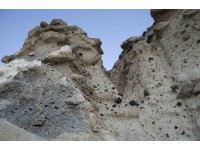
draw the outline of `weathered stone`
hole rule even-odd
[[[4,56],[1,60],[2,62],[6,64],[15,59],[15,56],[11,55],[12,56]]]
[[[44,115],[36,114],[36,116],[34,116],[34,119],[32,123],[31,124],[36,127],[42,127],[44,123],[45,119],[45,116]]]
[[[165,29],[169,24],[169,22],[159,22],[159,23],[153,26],[154,33],[155,32],[157,32]]]
[[[40,24],[40,27],[44,28],[49,26],[48,25],[46,22],[42,21]]]
[[[195,29],[200,30],[200,24],[195,24],[194,27]]]
[[[150,94],[146,88],[144,91],[144,95],[145,97],[150,95]]]
[[[25,130],[16,126],[5,120],[1,119],[0,120],[0,140],[3,141],[39,141],[44,140],[43,138],[39,137],[32,133],[28,132]]]
[[[11,104],[9,101],[5,100],[0,100],[0,111],[2,111],[7,108],[8,105]]]
[[[34,53],[29,53],[28,56],[32,57],[33,55],[34,57]]]
[[[198,10],[184,10],[183,15],[185,17],[190,17],[196,14],[197,14]]]
[[[177,96],[176,98],[179,99],[184,99],[192,97],[194,94],[194,84],[192,84],[186,83],[180,90],[180,91]]]
[[[116,62],[112,70],[108,71],[104,69],[101,57],[103,53],[100,39],[86,37],[87,33],[77,26],[68,26],[64,21],[57,19],[53,20],[49,26],[44,23],[30,31],[22,49],[14,54],[5,58],[6,65],[0,68],[0,140],[16,140],[18,136],[20,140],[199,140],[199,117],[200,103],[199,96],[200,90],[199,75],[200,59],[199,44],[199,31],[196,27],[200,16],[200,11],[193,12],[189,10],[187,17],[185,17],[185,10],[152,10],[151,13],[155,21],[152,27],[148,28],[145,32],[142,37],[132,37],[123,42],[121,46],[124,49],[120,55],[120,59]],[[191,35],[186,43],[182,38],[185,34]]]
[[[167,10],[161,9],[152,9],[150,12],[151,16],[154,18],[155,18],[159,15],[165,12]]]
[[[139,114],[138,123],[136,118],[131,121],[131,117],[127,117],[126,121],[130,121],[132,126],[137,129],[135,134],[130,134],[140,139],[142,134],[144,139],[161,140],[195,140],[199,139],[199,127],[196,126],[198,116],[200,108],[198,103],[200,93],[199,78],[199,57],[200,57],[198,40],[199,40],[198,19],[200,16],[200,10],[151,10],[151,15],[154,19],[154,22],[151,28],[149,28],[143,36],[145,41],[142,40],[136,43],[132,40],[129,39],[123,43],[123,50],[120,55],[120,59],[115,63],[115,67],[110,72],[110,77],[113,82],[120,93],[123,93],[123,103],[119,106],[125,106],[126,109],[122,115],[128,114],[131,116],[131,112],[135,111]],[[130,45],[134,45],[134,55],[126,52]],[[129,103],[134,99],[139,104],[138,107],[131,107]],[[147,133],[142,133],[144,128]],[[141,126],[141,130],[138,132],[139,126]],[[125,129],[123,126],[118,128]],[[119,124],[119,120],[115,122]],[[181,131],[179,133],[174,130]],[[122,126],[126,123],[121,123]],[[119,135],[124,135],[124,132]],[[145,87],[148,90],[144,90]],[[188,129],[185,128],[187,125]]]
[[[58,63],[69,62],[75,60],[76,56],[77,55],[73,54],[71,49],[70,46],[66,45],[66,46],[61,47],[61,49],[57,51],[51,53],[43,57],[41,61],[44,63],[48,63],[53,64]]]
[[[185,41],[186,41],[190,39],[190,34],[189,33],[185,33],[182,38],[184,42]]]
[[[67,23],[60,19],[54,19],[51,21],[51,25],[57,26],[62,25],[68,26],[67,25]]]
[[[115,101],[118,105],[120,102],[121,104],[122,100],[119,96]]]
[[[142,37],[131,37],[129,38],[121,44],[121,48],[124,49],[129,49],[130,47],[131,46],[136,43],[140,41],[140,40],[144,40],[144,38]]]
[[[200,114],[197,119],[197,125],[200,129]]]
[[[176,92],[177,89],[179,89],[178,85],[173,85],[169,87],[171,88],[173,92]]]

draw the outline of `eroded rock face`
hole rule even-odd
[[[151,10],[151,14],[155,21],[153,25],[140,37],[132,37],[123,42],[121,46],[123,50],[112,70],[108,72],[104,69],[101,57],[103,53],[100,39],[89,38],[83,30],[76,26],[69,26],[63,21],[59,19],[55,19],[49,24],[45,22],[41,22],[39,26],[30,31],[22,49],[13,55],[5,57],[1,60],[7,64],[0,68],[0,140],[200,140],[199,129],[200,125],[200,102],[199,97],[200,93],[199,66],[199,40],[199,24],[200,10]],[[21,135],[11,137],[11,134]]]
[[[102,65],[101,54],[103,54],[101,47],[101,42],[99,39],[89,38],[83,30],[75,26],[69,26],[60,19],[54,19],[51,23],[41,22],[39,26],[30,31],[22,49],[13,55],[5,57],[1,60],[7,64],[0,69],[0,118],[7,121],[31,134],[35,135],[45,140],[96,140],[100,139],[104,140],[104,134],[108,129],[101,120],[99,109],[105,109],[104,104],[96,105],[104,100],[114,102],[118,96],[117,91],[112,89],[112,93],[102,93],[106,90],[114,86],[108,78]],[[6,133],[4,138],[2,134],[1,139],[7,140]],[[24,131],[18,134],[24,134]]]
[[[132,139],[137,140],[143,139],[144,140],[200,140],[199,127],[199,112],[198,108],[199,100],[199,68],[200,46],[198,42],[199,38],[199,30],[194,27],[199,25],[200,10],[151,10],[151,14],[155,21],[152,27],[149,28],[142,38],[140,37],[131,38],[140,40],[136,42],[130,40],[130,38],[122,44],[123,51],[120,56],[120,58],[115,64],[113,68],[110,72],[110,76],[119,91],[123,96],[127,103],[132,100],[136,102],[133,108],[138,114],[138,118],[123,118],[128,121],[132,120],[132,124],[127,128],[141,129],[141,132],[131,130],[129,134],[133,135]],[[129,46],[124,47],[124,43],[129,43]]]

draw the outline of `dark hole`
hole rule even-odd
[[[177,102],[177,106],[181,107],[182,105],[182,103],[181,102]]]
[[[144,91],[144,95],[145,97],[150,95],[148,91],[145,89]]]
[[[111,106],[114,108],[117,106],[115,105]]]
[[[56,109],[59,109],[59,107],[57,106],[53,107]]]
[[[194,95],[199,95],[200,93],[200,91],[196,91],[195,90]]]
[[[175,93],[176,89],[179,89],[178,85],[174,85],[169,87],[173,90],[171,91],[174,91]]]
[[[189,24],[186,24],[185,27],[189,27]]]
[[[132,106],[139,106],[139,104],[135,101],[133,100],[128,103]]]
[[[146,41],[148,44],[152,42],[153,35],[149,35],[151,36],[148,36]]]
[[[185,134],[185,131],[184,131],[180,134],[183,135]]]
[[[150,61],[154,59],[150,57],[149,60]]]
[[[12,109],[11,113],[15,113],[14,109],[13,111]]]
[[[174,129],[178,129],[178,126],[175,126]]]
[[[119,104],[120,103],[122,102],[122,99],[119,97],[114,101]]]
[[[122,93],[118,93],[119,96],[123,97],[123,94]]]

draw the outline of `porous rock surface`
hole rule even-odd
[[[200,10],[151,10],[151,14],[155,21],[153,25],[144,33],[142,37],[132,37],[123,42],[121,46],[123,50],[118,61],[115,64],[113,68],[110,72],[110,77],[120,93],[123,93],[124,104],[128,104],[132,101],[136,102],[131,111],[135,110],[138,114],[138,116],[134,118],[123,118],[131,122],[131,124],[127,130],[129,130],[131,126],[136,131],[128,131],[134,140],[200,140],[200,128],[199,124],[200,114],[199,109],[200,99],[199,95],[200,73],[199,61],[200,53],[200,31],[198,27],[200,24]]]
[[[132,37],[123,42],[121,46],[123,50],[118,60],[110,71],[105,70],[101,57],[103,53],[100,39],[89,38],[83,30],[76,26],[69,26],[63,21],[59,19],[55,19],[49,24],[45,22],[41,22],[39,26],[30,31],[22,49],[16,53],[10,56],[5,56],[2,60],[6,65],[0,68],[0,140],[200,140],[200,74],[199,70],[200,44],[200,10],[151,10],[151,15],[155,21],[153,25],[140,37]]]

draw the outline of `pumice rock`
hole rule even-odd
[[[154,19],[154,24],[146,30],[141,37],[130,37],[121,44],[122,51],[119,58],[110,71],[104,70],[102,59],[103,52],[100,39],[88,37],[86,32],[76,26],[70,26],[61,19],[55,19],[50,23],[42,22],[36,27],[29,32],[22,48],[14,54],[9,56],[5,56],[2,60],[5,64],[0,70],[0,140],[81,140],[85,141],[90,140],[185,140],[200,140],[200,74],[199,69],[200,65],[200,50],[199,24],[200,10],[151,10],[151,15]]]
[[[134,132],[131,131],[132,140],[199,140],[199,112],[197,108],[199,96],[198,94],[199,68],[199,59],[198,61],[200,45],[194,42],[199,39],[198,30],[196,29],[198,17],[200,17],[200,11],[196,10],[151,10],[151,14],[155,21],[151,28],[148,29],[144,35],[145,40],[141,40],[136,43],[130,41],[130,39],[122,43],[130,43],[128,44],[135,48],[127,53],[127,47],[121,47],[124,49],[120,55],[122,57],[115,64],[113,68],[110,72],[110,77],[120,93],[124,93],[122,98],[126,98],[125,101],[129,102],[133,100],[137,102],[131,104],[138,104],[138,108],[136,107],[139,117],[137,118],[127,118],[126,121],[132,123],[127,129],[134,128]],[[146,96],[144,90],[147,89],[150,95]],[[186,15],[189,17],[182,17]],[[181,33],[185,30],[184,34]]]

